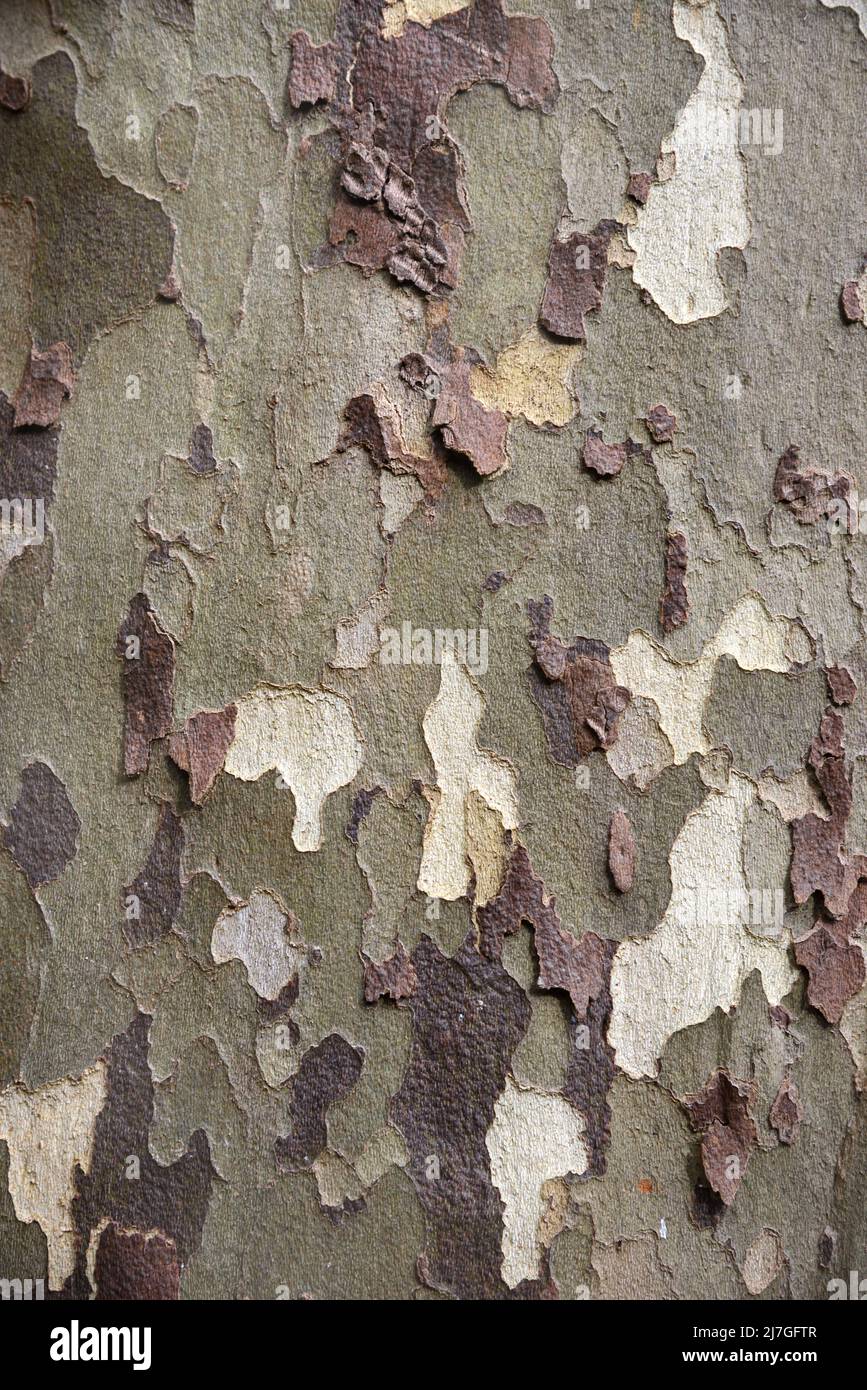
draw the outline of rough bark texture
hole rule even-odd
[[[867,1128],[867,635],[865,162],[866,10],[828,0],[338,0],[88,3],[3,0],[0,39],[0,1279],[43,1279],[54,1298],[818,1298],[867,1263],[864,1138]]]

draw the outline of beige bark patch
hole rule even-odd
[[[384,0],[382,31],[383,37],[388,40],[402,36],[408,22],[414,22],[427,28],[438,19],[457,12],[468,7],[470,0]]]
[[[693,752],[705,753],[710,750],[702,725],[703,710],[712,686],[715,663],[721,655],[732,656],[744,670],[788,671],[794,662],[808,661],[812,655],[809,637],[797,623],[771,614],[757,595],[745,595],[725,617],[714,637],[707,643],[696,663],[677,663],[656,642],[640,630],[632,633],[624,646],[611,650],[610,661],[618,684],[628,687],[634,697],[645,697],[656,703],[660,728],[673,747],[675,764],[683,764]]]
[[[249,903],[221,913],[214,927],[211,944],[212,957],[218,965],[237,958],[244,964],[250,985],[262,999],[274,1000],[293,977],[305,952],[303,947],[291,944],[290,933],[294,921],[269,893],[256,890],[251,894]]]
[[[508,858],[502,817],[488,805],[476,790],[469,792],[466,802],[466,821],[467,853],[472,865],[475,882],[475,904],[481,907],[499,894]]]
[[[762,1293],[774,1280],[782,1268],[784,1260],[782,1247],[778,1233],[765,1227],[760,1234],[747,1250],[741,1271],[744,1282],[749,1292],[754,1295]]]
[[[473,396],[488,410],[498,410],[509,416],[523,416],[530,424],[562,426],[568,423],[576,413],[577,401],[570,388],[572,373],[581,356],[582,345],[556,342],[544,336],[534,325],[522,335],[516,343],[504,349],[498,356],[495,368],[477,367],[471,372],[470,383]]]
[[[328,795],[353,780],[362,762],[363,750],[348,703],[336,695],[294,687],[283,689],[262,686],[237,701],[238,712],[234,739],[226,757],[225,772],[242,780],[255,781],[269,770],[276,770],[296,798],[292,840],[296,849],[307,852],[317,850],[321,843],[321,812]]]
[[[611,976],[612,1016],[607,1039],[615,1049],[617,1065],[631,1077],[655,1076],[661,1051],[672,1034],[708,1018],[716,1007],[728,1010],[737,1002],[743,982],[754,968],[761,972],[765,994],[771,1004],[778,1004],[798,977],[788,958],[784,935],[757,937],[741,920],[731,904],[744,901],[749,889],[743,869],[742,845],[747,813],[756,800],[755,788],[748,779],[732,774],[725,789],[711,792],[696,811],[689,815],[675,840],[670,855],[672,894],[662,921],[650,937],[622,942],[614,957]]]
[[[95,1122],[107,1099],[107,1067],[102,1059],[78,1078],[57,1080],[30,1092],[21,1086],[13,1086],[0,1093],[0,1137],[9,1147],[9,1190],[18,1219],[23,1222],[37,1221],[48,1243],[48,1281],[50,1290],[58,1291],[75,1269],[76,1247],[71,1208],[75,1193],[75,1168],[89,1172],[92,1158]]]
[[[847,1043],[856,1068],[855,1081],[856,1087],[859,1091],[867,1089],[867,984],[856,995],[847,1002],[839,1023],[840,1030]]]
[[[386,535],[395,535],[400,527],[413,511],[424,499],[424,491],[416,479],[408,476],[396,476],[384,470],[380,476],[379,484],[380,498],[383,508],[382,528]]]
[[[440,690],[424,716],[423,729],[439,780],[436,790],[424,789],[430,809],[418,879],[418,889],[432,897],[455,901],[466,893],[469,881],[467,814],[467,802],[471,792],[477,792],[485,804],[497,814],[504,829],[516,829],[518,818],[516,776],[510,764],[477,746],[476,733],[484,708],[483,696],[448,648],[443,653]]]
[[[503,1200],[504,1209],[502,1277],[508,1286],[514,1289],[522,1280],[537,1278],[541,1251],[541,1230],[548,1204],[543,1197],[543,1185],[550,1179],[584,1172],[588,1162],[588,1152],[583,1138],[584,1122],[578,1111],[561,1096],[519,1088],[510,1076],[496,1104],[494,1120],[486,1136],[486,1144],[491,1160],[491,1177]]]
[[[730,53],[725,28],[713,0],[675,0],[672,15],[676,35],[688,42],[705,61],[705,70],[668,138],[662,142],[662,155],[676,157],[672,177],[651,187],[647,202],[626,236],[635,253],[633,281],[650,293],[662,311],[675,323],[689,323],[721,313],[728,305],[716,258],[723,247],[745,248],[750,234],[745,165],[739,149],[738,114],[744,92]]]

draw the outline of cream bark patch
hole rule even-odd
[[[705,61],[705,70],[668,138],[662,142],[662,157],[675,155],[674,175],[651,186],[646,205],[639,211],[636,225],[627,230],[628,241],[636,254],[633,269],[634,282],[650,293],[663,312],[675,323],[684,324],[716,315],[728,307],[724,284],[717,269],[717,255],[723,247],[744,248],[750,236],[745,165],[740,152],[738,126],[743,87],[731,56],[725,29],[713,0],[675,0],[672,15],[676,35],[688,42]]]
[[[472,395],[488,410],[498,410],[509,416],[523,416],[530,424],[564,426],[575,416],[577,402],[570,388],[572,372],[580,358],[582,349],[580,344],[553,342],[533,326],[513,344],[500,352],[494,370],[478,367],[472,371],[470,380]]]
[[[18,1219],[23,1222],[37,1221],[46,1237],[48,1248],[48,1280],[50,1289],[58,1292],[74,1270],[76,1250],[71,1208],[75,1193],[75,1169],[89,1172],[92,1158],[95,1122],[107,1099],[107,1068],[102,1059],[76,1079],[59,1079],[33,1091],[15,1085],[0,1093],[0,1137],[9,1147],[9,1189]]]
[[[491,1162],[491,1177],[503,1200],[504,1208],[502,1277],[512,1289],[524,1280],[537,1278],[541,1251],[540,1227],[546,1208],[541,1187],[548,1179],[585,1172],[589,1155],[583,1137],[584,1121],[576,1109],[561,1096],[519,1088],[510,1076],[495,1106],[495,1117],[485,1139]]]
[[[428,27],[437,20],[466,8],[471,0],[384,0],[382,36],[387,39],[401,37],[408,22],[412,22]]]
[[[238,908],[225,910],[215,923],[211,945],[212,958],[219,965],[235,958],[243,962],[251,986],[261,998],[274,1001],[295,974],[299,958],[305,955],[303,948],[292,944],[289,937],[292,920],[271,895],[265,892],[257,891],[251,894],[249,903]]]
[[[726,617],[695,663],[677,663],[652,639],[640,631],[632,633],[624,645],[611,651],[610,660],[617,682],[630,690],[634,697],[646,697],[654,702],[659,712],[659,726],[674,750],[674,764],[683,764],[693,752],[706,753],[709,747],[702,724],[703,710],[712,686],[714,667],[719,656],[732,656],[744,670],[788,671],[795,662],[809,660],[812,644],[803,629],[792,620],[772,615],[756,595],[745,595]]]
[[[293,845],[300,851],[316,851],[321,843],[321,809],[329,795],[352,780],[362,763],[363,749],[347,702],[336,695],[293,687],[286,689],[261,687],[237,701],[236,734],[226,756],[225,771],[241,780],[254,781],[270,770],[276,769],[295,797],[295,817],[292,833]]]
[[[468,797],[476,791],[486,806],[498,814],[504,829],[515,829],[518,818],[515,772],[507,762],[478,747],[476,733],[484,708],[483,696],[448,648],[443,654],[440,690],[424,716],[423,729],[438,777],[437,789],[424,789],[430,810],[418,880],[418,889],[432,897],[455,901],[466,893],[469,881],[468,857],[478,849],[478,814],[470,808],[472,820],[468,830]]]
[[[607,1039],[615,1049],[617,1065],[631,1077],[656,1076],[657,1062],[669,1036],[708,1018],[716,1007],[728,1010],[737,1002],[743,982],[754,968],[761,972],[765,994],[771,1004],[778,1004],[798,977],[786,953],[786,941],[783,935],[760,937],[752,933],[737,911],[737,904],[749,901],[742,854],[746,814],[757,798],[752,782],[733,774],[724,790],[711,792],[696,811],[688,816],[672,847],[670,858],[672,894],[662,921],[650,937],[622,942],[614,957],[611,976],[612,1016]]]

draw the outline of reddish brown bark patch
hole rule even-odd
[[[327,1112],[329,1107],[354,1087],[361,1073],[364,1060],[364,1052],[351,1046],[340,1034],[333,1033],[304,1054],[297,1074],[287,1083],[291,1088],[290,1116],[292,1127],[290,1135],[276,1139],[275,1150],[278,1169],[283,1172],[296,1171],[310,1166],[327,1146]]]
[[[581,758],[599,748],[608,749],[616,740],[618,719],[631,699],[628,689],[618,686],[611,666],[609,649],[603,643],[578,636],[568,645],[560,643],[566,653],[561,657],[549,632],[553,606],[550,598],[529,604],[532,630],[530,639],[535,659],[528,673],[532,696],[542,715],[550,756],[560,765],[575,768]]]
[[[547,895],[543,881],[534,873],[525,846],[517,845],[511,855],[501,890],[497,896],[478,910],[479,949],[486,958],[500,960],[505,937],[517,931],[524,921],[533,928],[535,948],[539,962],[538,986],[543,989],[561,989],[569,995],[577,1017],[584,1018],[590,1003],[602,990],[610,957],[609,943],[590,931],[578,938],[562,928],[554,898]]]
[[[65,342],[56,342],[43,351],[32,348],[22,379],[14,398],[15,415],[14,424],[16,429],[28,426],[46,428],[58,423],[62,402],[70,396],[75,380],[71,350]]]
[[[642,171],[630,173],[627,188],[627,196],[636,202],[642,205],[646,204],[654,180],[652,174]]]
[[[582,459],[585,468],[593,472],[599,477],[608,478],[616,476],[621,472],[627,457],[627,446],[625,442],[611,444],[605,443],[601,431],[590,430],[585,438]]]
[[[169,755],[176,764],[189,775],[189,788],[191,800],[200,806],[223,767],[226,755],[234,737],[237,706],[231,703],[223,710],[198,712],[187,720],[181,732],[171,736],[168,747]]]
[[[469,227],[458,152],[442,125],[451,96],[480,82],[500,83],[515,104],[548,111],[558,92],[552,65],[553,38],[541,19],[505,16],[499,0],[482,0],[427,27],[410,22],[399,36],[383,38],[380,0],[340,0],[332,44],[315,50],[306,38],[294,36],[289,98],[294,105],[314,98],[327,101],[329,114],[342,135],[342,185],[328,237],[332,246],[341,246],[345,257],[369,271],[386,267],[398,280],[414,284],[423,294],[440,294],[456,285],[464,231]],[[345,235],[350,216],[341,204],[348,198],[362,199],[370,207],[362,227],[363,260],[355,260],[356,248]]]
[[[845,921],[836,921],[830,918],[819,918],[812,930],[805,937],[794,943],[795,960],[808,972],[807,996],[811,1005],[821,1013],[829,1023],[835,1024],[839,1022],[846,1004],[861,988],[865,979],[865,965],[863,952],[857,943],[849,939],[849,930]]]
[[[624,893],[629,892],[634,882],[636,851],[635,838],[629,818],[622,809],[617,809],[612,816],[609,827],[608,856],[609,870],[615,885],[619,892]]]
[[[676,418],[664,404],[657,404],[650,409],[645,417],[645,423],[655,444],[667,443],[672,441],[677,430],[678,423]]]
[[[33,888],[57,878],[75,856],[81,824],[63,784],[46,764],[37,762],[24,767],[21,776],[21,789],[17,800],[11,809],[9,825],[3,828],[3,841]]]
[[[789,1077],[785,1077],[781,1083],[769,1113],[770,1123],[777,1133],[781,1144],[790,1145],[796,1143],[803,1115],[797,1087]]]
[[[29,77],[9,74],[0,69],[0,104],[12,112],[21,112],[30,104],[32,93],[32,85]]]
[[[854,279],[844,283],[840,297],[840,306],[842,315],[845,321],[851,323],[864,321],[865,311],[865,306],[862,301],[859,284]]]
[[[398,941],[395,952],[384,963],[366,962],[364,972],[364,997],[366,1002],[373,1003],[385,995],[397,1002],[410,998],[414,992],[417,984],[417,976],[415,968],[402,942]]]
[[[584,341],[586,337],[585,315],[601,308],[607,275],[609,242],[619,224],[612,220],[603,220],[590,234],[574,233],[566,240],[553,239],[548,258],[548,275],[539,314],[539,321],[546,330],[556,336],[574,341]]]
[[[443,368],[440,374],[441,389],[436,398],[430,426],[439,430],[444,446],[466,458],[479,476],[491,476],[507,464],[506,442],[508,426],[507,416],[497,410],[489,410],[473,397],[470,387],[471,365],[460,356],[450,366]]]
[[[184,842],[183,824],[165,801],[161,806],[153,845],[143,868],[132,884],[125,888],[126,905],[124,934],[130,946],[137,948],[152,944],[168,933],[178,915],[182,901],[181,860]]]
[[[101,1232],[95,1258],[96,1301],[172,1301],[179,1299],[180,1271],[175,1242],[158,1233],[122,1230],[112,1221]]]
[[[122,686],[125,708],[125,722],[123,740],[124,769],[127,775],[136,775],[148,769],[151,742],[170,733],[173,720],[174,644],[158,627],[147,596],[139,592],[131,601],[128,615],[119,628],[116,651],[123,663]]]
[[[688,566],[688,549],[686,537],[682,532],[668,533],[666,540],[665,563],[665,587],[660,603],[659,613],[661,626],[664,632],[669,633],[684,625],[689,617],[690,607],[686,584],[686,578]]]
[[[832,700],[837,705],[852,705],[857,694],[857,687],[851,674],[846,668],[838,666],[825,667],[825,672]]]
[[[701,1135],[701,1157],[708,1184],[727,1207],[731,1205],[746,1171],[750,1155],[757,1142],[757,1130],[750,1111],[754,1090],[750,1083],[733,1078],[725,1069],[719,1069],[712,1076],[702,1092],[686,1098],[685,1103],[692,1125]]]
[[[849,474],[841,472],[832,475],[825,473],[811,465],[801,464],[799,447],[790,445],[779,459],[773,483],[773,496],[775,500],[788,506],[798,521],[804,524],[812,524],[829,515],[841,501],[848,499],[853,487],[853,481]]]
[[[289,104],[295,109],[323,101],[328,102],[332,100],[335,90],[339,57],[339,47],[332,42],[317,46],[312,44],[305,31],[296,31],[289,38],[290,61],[287,94]]]

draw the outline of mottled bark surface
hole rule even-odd
[[[41,1279],[55,1299],[821,1299],[867,1265],[867,984],[866,484],[867,276],[864,4],[815,0],[367,0],[0,0],[0,1280]]]

